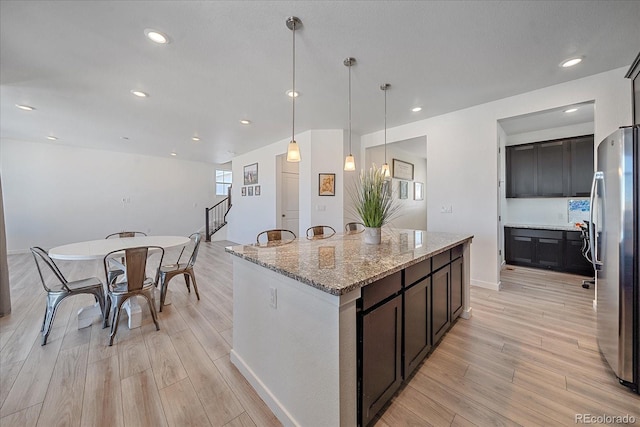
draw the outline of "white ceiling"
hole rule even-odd
[[[640,1],[472,1],[468,2],[428,1],[0,1],[0,137],[164,156],[177,151],[178,158],[221,163],[234,156],[291,136],[291,99],[284,94],[291,86],[292,32],[285,27],[286,17],[296,15],[304,24],[296,34],[297,89],[302,93],[296,102],[296,133],[311,129],[347,128],[347,70],[342,61],[350,55],[358,60],[352,71],[353,132],[363,134],[383,128],[383,94],[378,85],[388,81],[392,86],[388,93],[388,127],[398,125],[629,65],[640,49]],[[147,27],[168,33],[172,42],[165,46],[153,44],[142,34]],[[557,65],[571,56],[584,56],[583,64],[564,70]],[[151,94],[146,100],[133,97],[129,90],[139,89]],[[32,113],[18,110],[14,104],[26,104],[37,108]],[[249,127],[238,123],[243,117],[253,121]],[[411,113],[413,106],[423,106],[421,113]],[[47,135],[55,135],[59,141],[47,142]],[[190,140],[196,134],[201,142]]]
[[[561,106],[551,109],[513,117],[498,120],[506,135],[513,135],[549,129],[594,122],[594,102],[585,102],[576,104]],[[571,109],[576,109],[576,111],[564,112]]]

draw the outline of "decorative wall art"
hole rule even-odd
[[[335,196],[335,173],[319,173],[319,196]]]
[[[393,178],[411,181],[414,179],[414,166],[413,164],[396,159],[393,159],[392,163],[393,167],[392,168]]]
[[[246,196],[247,192],[246,187],[242,187],[241,190],[241,194],[242,196]]]
[[[399,181],[399,199],[407,199],[408,197],[408,182],[406,181]]]
[[[249,186],[248,189],[248,196],[253,196],[254,192],[254,190],[252,186]]]
[[[255,196],[259,196],[261,193],[261,189],[260,185],[256,185],[254,191]]]
[[[424,200],[424,190],[423,183],[419,182],[414,182],[414,200]]]
[[[248,165],[244,166],[243,171],[244,181],[244,185],[252,185],[258,183],[258,163]]]

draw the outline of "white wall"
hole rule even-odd
[[[387,140],[392,142],[427,135],[427,178],[426,182],[428,230],[467,233],[475,235],[471,250],[471,274],[472,284],[496,289],[499,283],[498,228],[497,216],[498,198],[497,184],[498,170],[497,151],[498,120],[509,117],[550,109],[555,107],[595,100],[595,140],[600,141],[618,127],[631,124],[631,81],[624,78],[626,67],[488,103],[397,127],[387,129]],[[383,131],[362,136],[362,154],[366,148],[383,144]],[[443,205],[452,205],[452,214],[439,214],[439,208]]]
[[[103,238],[108,234],[123,230],[136,230],[158,235],[169,234],[187,235],[204,227],[204,208],[215,199],[215,165],[188,161],[66,146],[58,143],[37,143],[2,139],[0,143],[0,164],[3,184],[8,247],[11,252],[24,251],[35,245],[47,248],[71,242]]]
[[[296,135],[296,140],[299,145],[301,156],[299,167],[299,193],[300,215],[298,236],[303,236],[307,228],[313,225],[329,225],[338,230],[343,230],[344,197],[343,160],[338,154],[343,152],[344,134],[343,130],[312,130]],[[277,227],[277,193],[278,189],[277,168],[277,156],[286,153],[289,138],[274,143],[260,149],[235,157],[233,162],[233,206],[228,217],[229,222],[228,239],[237,243],[253,243],[258,233],[264,230]],[[261,187],[261,196],[241,196],[243,166],[258,162],[259,178],[258,183]],[[336,196],[318,196],[319,173],[336,173]]]

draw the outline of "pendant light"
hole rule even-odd
[[[390,177],[390,173],[389,166],[387,160],[386,150],[387,140],[387,126],[386,122],[387,116],[387,98],[386,91],[390,88],[390,84],[386,83],[380,86],[380,88],[384,93],[384,163],[381,169],[383,173],[385,178]]]
[[[352,146],[351,142],[352,138],[351,119],[351,66],[356,63],[356,58],[349,57],[344,60],[344,65],[348,67],[349,71],[348,99],[349,126],[349,154],[350,155],[346,156],[344,168],[345,171],[355,171],[355,160],[352,154]]]
[[[293,32],[293,43],[292,80],[293,81],[292,88],[292,92],[293,96],[291,97],[292,101],[292,136],[291,141],[288,146],[287,155],[287,162],[300,162],[300,154],[299,147],[295,140],[295,68],[295,34],[296,28],[302,25],[300,18],[293,16],[286,19],[286,26]]]

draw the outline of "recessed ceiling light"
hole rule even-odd
[[[145,29],[144,32],[147,38],[148,38],[152,41],[159,44],[167,44],[169,43],[169,39],[167,35],[163,33],[156,30],[150,29]]]
[[[413,109],[412,107],[412,112],[420,112],[422,109],[422,107],[414,107]]]
[[[177,153],[175,152],[171,152],[170,155],[173,156],[177,156]]]
[[[578,108],[571,108],[564,110],[564,113],[572,113],[578,111]]]
[[[58,139],[57,137],[53,136],[49,135],[51,136],[47,136],[47,139],[50,140],[54,141]]]
[[[579,58],[572,58],[565,61],[560,64],[562,66],[560,67],[566,68],[571,67],[578,64],[578,63],[582,62],[582,58],[578,57]]]
[[[131,90],[130,92],[134,95],[138,97],[145,98],[149,96],[147,93],[141,91],[135,90]]]
[[[191,139],[194,141],[200,141],[200,138],[197,136],[193,136]]]
[[[246,119],[242,119],[241,121],[240,119],[240,123],[244,125],[248,125],[252,122],[251,121]]]
[[[35,110],[35,108],[27,105],[17,104],[15,104],[17,108],[18,108],[25,111],[31,111]]]
[[[286,91],[287,96],[292,97],[298,97],[300,95],[299,92],[295,91],[295,92],[291,90],[287,90],[289,91]]]

